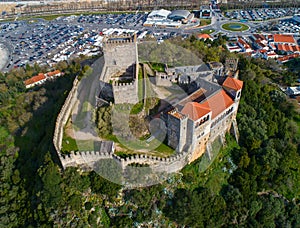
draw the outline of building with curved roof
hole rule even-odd
[[[155,10],[150,13],[147,18],[147,20],[151,19],[152,20],[163,20],[167,19],[168,15],[172,14],[170,13],[172,12],[164,9],[159,9],[161,10]]]
[[[189,18],[187,17],[189,17],[191,13],[189,11],[185,10],[176,10],[172,11],[168,16],[168,19],[170,19],[174,21],[185,20]]]

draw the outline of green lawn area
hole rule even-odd
[[[210,29],[204,29],[206,30],[201,30],[201,32],[199,33],[204,34],[210,34],[216,31],[213,29],[208,30]]]
[[[211,24],[211,19],[200,19],[200,25],[203,26]]]
[[[64,132],[62,143],[62,147],[61,152],[64,154],[68,153],[72,151],[78,151],[78,149],[77,145],[76,140],[72,138],[69,136],[67,136]]]
[[[222,25],[222,28],[226,30],[233,31],[245,31],[249,29],[250,28],[246,25],[242,23],[232,22],[234,23],[226,23]]]
[[[171,156],[170,155],[174,154],[174,152],[175,150],[167,145],[163,143],[155,149],[155,151],[161,154],[167,155]]]
[[[131,13],[135,13],[135,11],[129,12],[131,11],[125,12],[121,12],[116,11],[118,12],[91,12],[75,13],[57,14],[46,15],[42,15],[29,17],[21,17],[17,19],[20,20],[25,20],[35,18],[39,18],[44,19],[50,21],[55,19],[59,17],[69,16],[74,15],[78,16],[83,15],[91,15],[108,14],[116,14]],[[11,20],[15,20],[13,19],[8,19]]]

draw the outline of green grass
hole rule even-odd
[[[199,33],[204,34],[210,34],[216,31],[213,29],[206,29],[204,30],[203,30]]]
[[[141,101],[139,102],[133,106],[130,112],[130,114],[134,115],[138,114],[143,110],[144,106],[144,105],[143,101]]]
[[[139,101],[142,101],[144,95],[143,82],[143,73],[141,68],[139,68],[138,79],[138,97]]]
[[[234,22],[235,23],[226,23],[222,25],[222,28],[229,31],[245,31],[249,29],[250,28],[246,25],[242,23],[238,23]],[[235,29],[230,27],[231,26],[242,26],[239,28]]]
[[[67,153],[73,151],[78,151],[78,149],[77,145],[76,140],[68,136],[64,133],[62,143],[62,150],[61,148],[62,153]]]
[[[165,65],[162,63],[150,63],[150,65],[152,69],[152,70],[160,72],[164,72],[165,70],[164,71]]]
[[[155,150],[157,152],[162,153],[166,155],[170,155],[174,154],[174,152],[175,150],[167,145],[163,143],[159,145]]]
[[[211,19],[200,19],[200,25],[203,26],[211,24]]]
[[[35,18],[39,18],[44,19],[50,21],[58,18],[59,17],[65,17],[73,15],[79,16],[82,15],[93,15],[110,14],[120,14],[135,13],[135,11],[130,11],[122,12],[124,11],[120,11],[116,12],[91,12],[73,13],[59,14],[43,15],[28,17],[21,17],[17,19],[20,20],[25,20]],[[13,20],[15,19],[10,19]],[[9,18],[8,20],[10,20]]]

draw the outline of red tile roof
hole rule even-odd
[[[204,40],[208,39],[212,39],[212,37],[208,34],[198,34],[197,37],[199,39],[204,39]]]
[[[264,49],[263,49],[258,51],[261,53],[266,53],[268,51]]]
[[[299,53],[294,53],[296,54],[292,54],[281,57],[280,56],[277,60],[281,62],[285,62],[290,60],[294,58],[298,58],[300,55]]]
[[[277,43],[296,43],[294,37],[292,35],[288,35],[274,34],[274,42]]]
[[[212,120],[226,109],[231,106],[234,102],[230,96],[222,89],[217,93],[211,97],[210,97],[203,103],[202,104],[203,106],[208,108],[211,109],[212,113]]]
[[[62,73],[58,70],[56,70],[52,72],[48,72],[47,75],[47,76],[52,77],[52,76]]]
[[[300,52],[300,46],[296,45],[283,44],[279,44],[278,43],[277,48],[279,51],[295,52],[297,51]]]
[[[24,82],[26,86],[40,81],[44,79],[46,79],[46,77],[43,73],[39,73],[37,76],[33,76],[32,78],[25,80],[25,82]]]
[[[211,109],[203,105],[196,102],[188,102],[184,107],[181,112],[182,114],[186,115],[191,119],[195,121],[208,114],[211,110]]]
[[[233,78],[229,77],[227,77],[223,84],[224,87],[228,87],[226,88],[237,90],[235,91],[242,89],[243,85],[243,81]]]
[[[238,42],[246,49],[250,48],[250,46],[247,42],[240,38],[239,37]]]

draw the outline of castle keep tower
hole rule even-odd
[[[105,38],[103,45],[105,68],[102,73],[101,77],[103,81],[112,83],[114,98],[116,104],[125,103],[129,103],[134,104],[138,102],[137,88],[138,84],[137,82],[138,76],[138,65],[139,67],[138,58],[136,38],[136,35],[122,35],[120,36],[110,36]]]

